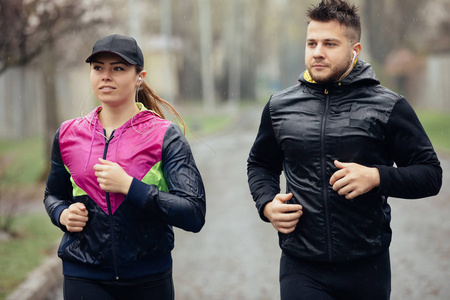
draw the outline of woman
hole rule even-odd
[[[55,135],[51,159],[51,169],[47,182],[44,201],[46,209],[53,223],[65,232],[58,251],[63,263],[65,299],[174,299],[171,250],[175,247],[172,225],[193,232],[199,232],[205,221],[205,195],[202,180],[185,137],[178,126],[164,119],[162,108],[167,109],[183,121],[173,107],[154,93],[144,81],[146,74],[142,51],[133,38],[119,35],[112,35],[98,40],[86,62],[91,64],[90,79],[93,92],[102,105],[86,116],[64,122]]]

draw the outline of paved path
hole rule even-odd
[[[207,193],[207,219],[205,227],[199,234],[188,233],[181,230],[176,230],[174,257],[174,277],[177,300],[270,300],[279,299],[278,268],[280,254],[276,232],[271,225],[263,222],[259,219],[247,186],[246,169],[246,161],[249,150],[255,137],[262,108],[258,108],[246,116],[235,128],[218,136],[204,139],[213,150],[195,140],[191,143],[197,163],[204,179]],[[392,225],[394,234],[391,253],[393,280],[392,300],[436,300],[450,299],[450,222],[448,216],[450,212],[450,177],[444,177],[444,188],[439,196],[427,199],[411,201],[407,200],[391,199],[393,220]],[[450,159],[442,159],[444,170],[450,172]],[[60,292],[52,299],[61,299]]]

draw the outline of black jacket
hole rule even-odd
[[[178,126],[160,118],[150,111],[142,109],[140,113],[114,131],[110,138],[106,141],[98,116],[99,107],[86,117],[67,121],[63,123],[55,136],[51,157],[51,168],[46,187],[44,201],[46,209],[53,223],[65,232],[58,250],[58,255],[63,261],[63,272],[65,276],[104,280],[137,278],[165,272],[172,267],[171,251],[175,245],[172,225],[188,231],[197,232],[204,226],[206,209],[204,185],[187,141]],[[107,193],[100,189],[93,168],[99,157],[117,162],[129,175],[134,177],[127,195]],[[75,201],[84,203],[88,211],[88,221],[82,232],[70,233],[59,221],[60,213]]]
[[[263,214],[264,207],[280,190],[279,180],[282,170],[286,178],[286,191],[294,193],[291,202],[303,205],[303,214],[294,232],[287,234],[279,234],[280,247],[287,253],[306,260],[336,262],[349,261],[380,253],[388,248],[391,240],[390,207],[387,202],[388,196],[406,198],[419,198],[437,194],[441,188],[442,172],[439,161],[425,132],[412,108],[403,97],[380,85],[370,65],[360,60],[347,78],[326,86],[312,82],[307,71],[301,75],[299,84],[273,95],[264,109],[258,134],[248,158],[248,180],[252,196],[262,219],[268,221]],[[380,187],[350,201],[337,194],[329,183],[329,179],[336,170],[333,160],[356,163],[378,168],[380,176]]]

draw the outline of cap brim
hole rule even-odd
[[[84,61],[87,63],[91,63],[97,55],[104,53],[111,53],[116,55],[120,57],[130,64],[133,65],[139,65],[137,62],[130,58],[122,54],[112,51],[99,51],[94,53],[93,53]]]

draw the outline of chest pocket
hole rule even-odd
[[[353,104],[339,106],[338,108],[332,109],[329,119],[329,131],[331,136],[340,137],[346,136],[353,137],[362,137],[378,139],[382,139],[384,138],[380,121],[382,116],[378,110],[371,105],[366,105],[358,103],[351,103]]]

